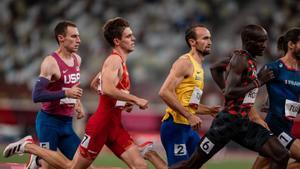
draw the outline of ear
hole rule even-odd
[[[119,46],[120,44],[120,40],[118,38],[114,38],[113,41],[115,45],[115,46]]]
[[[291,41],[289,41],[288,44],[288,48],[294,48],[295,46],[295,44]]]
[[[64,40],[64,36],[62,35],[58,35],[57,37],[59,42],[63,41]]]
[[[190,38],[188,41],[191,46],[194,46],[196,42],[194,39]]]

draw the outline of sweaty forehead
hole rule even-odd
[[[262,29],[261,29],[254,31],[251,35],[250,33],[250,38],[253,38],[253,40],[260,40],[258,41],[267,40],[268,39],[266,30]]]
[[[209,36],[210,38],[210,35],[211,37],[210,32],[207,28],[203,27],[196,27],[195,30],[195,32],[198,37],[202,37]]]
[[[126,27],[123,32],[122,35],[125,36],[132,34],[132,31],[130,27]]]
[[[77,28],[78,27],[68,26],[66,31],[66,35],[73,35],[74,34],[79,35],[79,32]]]

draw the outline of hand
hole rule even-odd
[[[85,115],[86,114],[80,101],[77,101],[76,105],[75,103],[75,109],[74,107],[75,111],[76,113],[77,111],[77,119],[80,119],[84,117]]]
[[[263,85],[270,80],[274,79],[275,77],[274,72],[266,67],[265,67],[261,69],[257,75],[257,79],[259,82],[259,86],[262,86]]]
[[[260,118],[257,118],[252,121],[260,125],[269,130],[270,130],[267,124],[264,120]]]
[[[125,106],[124,110],[129,113],[131,112],[133,108],[133,104],[127,102],[125,105]]]
[[[189,122],[191,127],[192,127],[192,129],[196,131],[200,130],[202,122],[201,118],[195,115],[192,115],[187,118]]]
[[[214,117],[215,117],[220,110],[221,108],[221,106],[213,106],[209,108],[210,110],[210,115]]]
[[[139,108],[143,110],[148,108],[148,104],[149,104],[148,100],[143,99],[141,98],[137,98],[137,99],[135,103],[138,107],[139,105]]]
[[[79,86],[79,83],[77,84],[66,90],[65,89],[65,93],[66,97],[71,98],[78,99],[82,96],[83,92],[83,90],[77,86]]]

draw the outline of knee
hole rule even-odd
[[[280,163],[287,162],[288,162],[289,158],[290,158],[290,154],[289,154],[288,150],[284,149],[280,154],[275,157],[275,161]]]

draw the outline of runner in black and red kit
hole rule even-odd
[[[226,79],[224,91],[225,101],[225,107],[215,118],[210,128],[201,140],[198,148],[189,160],[178,163],[170,167],[173,169],[194,169],[199,168],[221,149],[231,140],[251,150],[258,152],[262,155],[272,159],[272,163],[269,168],[276,169],[281,169],[286,168],[289,157],[288,151],[284,148],[272,133],[261,125],[250,120],[249,116],[257,94],[258,88],[274,77],[273,72],[267,69],[261,69],[263,70],[256,75],[256,56],[261,56],[265,48],[267,39],[267,32],[261,26],[255,25],[249,25],[243,28],[241,35],[243,46],[243,50],[235,50],[232,55],[229,65],[227,66]]]

